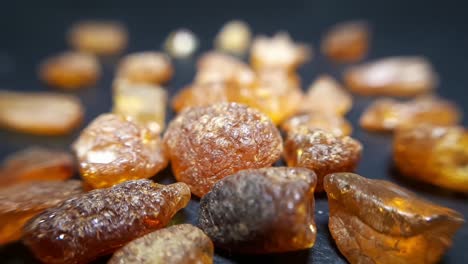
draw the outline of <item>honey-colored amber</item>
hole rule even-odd
[[[328,197],[330,214],[329,221],[329,230],[336,243],[337,247],[350,263],[415,264],[437,263],[446,250],[452,245],[451,239],[464,220],[462,215],[448,208],[438,206],[419,198],[414,194],[388,181],[367,179],[353,173],[337,173],[326,176],[324,184]]]
[[[175,111],[179,112],[186,108],[190,107],[203,106],[207,106],[218,103],[228,102],[228,89],[238,89],[232,83],[222,82],[211,82],[209,83],[195,83],[184,88],[176,94],[172,101],[172,106]]]
[[[124,57],[119,64],[117,74],[118,78],[127,79],[127,80],[135,83],[158,84],[162,84],[167,82],[173,77],[173,67],[169,57],[163,53],[146,51],[147,52],[141,52],[130,54]]]
[[[230,53],[241,55],[245,53],[249,46],[251,41],[251,32],[248,24],[243,21],[234,20],[225,24],[218,33],[215,39],[215,45],[217,49]]]
[[[351,135],[352,131],[352,126],[346,119],[341,116],[329,113],[323,112],[311,112],[302,114],[291,117],[281,124],[281,129],[287,133],[295,133],[293,132],[307,128],[312,130],[315,129],[321,129],[332,133],[337,136],[346,136]]]
[[[169,34],[165,42],[165,48],[166,52],[170,54],[172,57],[179,58],[185,58],[191,56],[195,52],[198,47],[198,39],[195,34],[191,31],[187,29],[179,29]]]

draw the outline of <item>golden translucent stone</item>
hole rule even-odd
[[[157,52],[147,51],[145,52],[141,52],[130,54],[124,57],[119,64],[117,74],[118,78],[125,79],[135,83],[158,84],[162,84],[168,82],[172,78],[174,70],[169,57],[165,54]]]
[[[302,114],[291,117],[281,124],[281,129],[287,133],[294,133],[294,131],[300,130],[305,128],[312,129],[321,129],[332,133],[337,136],[346,136],[351,135],[352,131],[352,126],[346,119],[341,116],[329,113],[323,112],[311,112]]]
[[[191,56],[195,52],[198,47],[198,40],[195,34],[191,31],[187,29],[179,29],[172,32],[167,38],[165,42],[165,48],[166,52],[170,54],[172,57],[179,58],[185,58]]]
[[[215,39],[215,45],[217,49],[230,53],[237,54],[241,55],[245,53],[249,46],[251,41],[251,32],[248,24],[243,21],[237,20],[233,20],[225,24],[218,33]]]
[[[386,181],[368,179],[352,173],[337,173],[326,176],[324,184],[328,197],[330,214],[329,221],[329,229],[340,251],[350,263],[415,264],[437,263],[446,250],[451,246],[451,238],[464,221],[462,215],[448,208],[437,206],[396,185]]]
[[[173,109],[177,112],[179,112],[188,107],[207,106],[218,103],[228,102],[228,89],[238,89],[232,83],[224,82],[211,82],[209,83],[195,83],[186,87],[181,90],[173,97],[172,104]]]

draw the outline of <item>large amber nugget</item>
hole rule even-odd
[[[23,241],[32,251],[38,259],[45,263],[87,263],[99,256],[106,254],[139,237],[166,226],[177,211],[185,207],[190,199],[190,191],[186,184],[178,183],[165,186],[153,182],[149,180],[135,180],[125,182],[110,188],[95,190],[67,200],[58,206],[47,210],[32,220],[25,226]]]
[[[468,170],[466,166],[468,158],[468,132],[461,127],[444,127],[425,124],[409,127],[397,130],[394,142],[394,150],[393,157],[397,168],[405,175],[427,183],[457,191],[468,192]]]
[[[412,193],[396,185],[386,181],[368,179],[352,173],[336,173],[325,177],[324,185],[328,196],[330,213],[329,222],[329,229],[340,251],[350,263],[415,264],[437,263],[445,251],[451,244],[451,238],[464,221],[462,215],[450,209],[438,206],[417,197]]]
[[[67,199],[82,192],[82,185],[80,181],[73,180],[69,181],[34,181],[25,183],[21,183],[6,187],[0,188],[0,245],[20,239],[23,227],[28,220],[50,207],[55,206]]]
[[[177,180],[187,183],[195,195],[201,197],[208,192],[217,181],[240,170],[252,168],[260,168],[270,166],[279,159],[282,151],[282,140],[279,132],[269,118],[256,110],[237,103],[223,103],[205,107],[198,107],[190,108],[183,112],[171,122],[164,136],[164,142],[168,149],[173,172]]]
[[[200,229],[189,224],[181,224],[158,230],[148,234],[129,243],[122,248],[115,252],[108,264],[131,264],[135,263],[146,264],[164,263],[177,264],[212,264],[214,251],[213,244],[208,236],[203,233]]]
[[[137,83],[160,84],[166,83],[172,78],[174,70],[169,57],[163,53],[146,51],[148,52],[143,52],[135,53],[125,56],[120,63],[117,74],[119,78],[127,79],[129,81]]]
[[[318,129],[303,128],[292,133],[288,133],[284,147],[284,157],[289,167],[304,167],[313,170],[317,175],[318,181],[316,191],[323,191],[323,178],[328,174],[338,172],[352,172],[356,168],[361,156],[362,146],[360,142],[348,136],[336,136],[333,133]]]
[[[190,107],[201,106],[208,106],[214,104],[221,103],[229,101],[228,96],[228,89],[236,89],[238,88],[231,83],[225,82],[211,82],[209,83],[195,83],[184,88],[173,98],[172,102],[172,106],[175,111],[179,112],[186,108]]]
[[[440,125],[453,125],[458,124],[461,118],[461,113],[456,105],[446,100],[437,97],[429,96],[424,96],[407,102],[400,102],[396,100],[387,98],[376,100],[365,110],[360,119],[360,125],[367,130],[376,131],[392,131],[400,127],[422,123],[426,123]]]
[[[18,92],[0,91],[0,126],[27,133],[43,135],[60,135],[67,134],[80,125],[83,117],[83,107],[78,98],[72,96],[46,92],[32,92],[28,93]]]
[[[99,116],[83,131],[78,139],[74,142],[73,147],[79,162],[79,168],[82,176],[85,181],[94,188],[99,188],[108,187],[124,181],[135,179],[150,178],[167,166],[167,159],[165,149],[160,138],[159,134],[122,116],[111,114],[104,114]]]
[[[337,136],[346,136],[351,135],[352,127],[350,123],[344,118],[338,115],[333,114],[329,113],[319,112],[309,112],[309,113],[297,115],[290,118],[281,124],[281,129],[287,133],[294,133],[294,131],[301,130],[305,128],[312,129],[321,129],[332,133]]]
[[[273,167],[253,170],[244,170],[225,178],[217,183],[209,193],[202,198],[200,203],[199,226],[212,239],[216,246],[236,252],[253,253],[271,253],[292,251],[311,248],[314,244],[316,236],[316,228],[314,218],[314,188],[316,184],[316,177],[313,171],[303,168]]]
[[[425,57],[389,57],[372,62],[357,66],[352,66],[345,72],[344,79],[347,86],[354,92],[363,95],[368,95],[399,96],[403,97],[408,96],[413,96],[430,92],[437,86],[438,80],[438,76],[435,72],[430,62]]]

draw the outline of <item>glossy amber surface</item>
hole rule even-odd
[[[163,84],[167,82],[172,78],[174,71],[170,58],[166,54],[158,52],[147,51],[145,52],[140,52],[127,55],[120,61],[117,72],[118,78],[126,79],[128,81],[141,84]]]
[[[345,118],[335,114],[323,112],[310,112],[308,113],[296,115],[288,119],[281,124],[281,129],[287,133],[294,133],[294,131],[299,131],[303,129],[311,129],[309,130],[319,129],[330,132],[337,136],[347,136],[351,135],[352,131],[352,125]]]

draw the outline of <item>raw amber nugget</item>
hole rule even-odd
[[[35,181],[17,184],[0,188],[0,245],[18,240],[21,236],[23,227],[28,220],[50,207],[56,206],[63,201],[75,195],[82,193],[81,181],[72,180],[70,181]]]
[[[135,180],[125,182],[110,188],[94,190],[85,194],[69,199],[58,206],[45,211],[27,223],[24,229],[23,241],[32,251],[38,259],[45,263],[87,263],[101,255],[107,254],[127,243],[146,234],[166,226],[175,213],[186,206],[190,199],[190,191],[186,184],[180,183],[168,185],[161,185],[148,180]]]
[[[153,131],[122,116],[111,114],[102,114],[95,119],[88,127],[84,129],[78,139],[74,142],[73,147],[77,157],[81,174],[86,183],[90,185],[94,188],[102,188],[111,186],[126,181],[134,179],[150,178],[167,166],[167,159],[165,149],[158,133]]]
[[[238,89],[230,83],[226,82],[212,82],[210,83],[195,83],[184,88],[173,98],[172,102],[172,106],[175,111],[179,112],[189,107],[202,106],[208,106],[214,104],[221,103],[229,101],[228,96],[228,89]]]
[[[362,146],[359,141],[347,136],[337,136],[330,132],[318,129],[313,129],[303,128],[292,133],[288,133],[285,143],[284,156],[288,166],[293,167],[304,167],[313,170],[317,175],[318,181],[316,191],[323,191],[323,178],[328,174],[338,172],[352,172],[356,168],[361,156]]]
[[[252,168],[268,167],[278,160],[282,151],[282,140],[279,132],[269,118],[256,110],[237,103],[223,103],[205,107],[198,107],[190,108],[184,111],[170,123],[164,137],[164,142],[169,152],[173,172],[177,180],[187,183],[190,187],[193,194],[201,197],[208,192],[217,181],[240,170]]]
[[[245,53],[249,46],[251,41],[251,31],[248,24],[243,21],[234,20],[225,24],[218,33],[215,39],[215,46],[219,49],[223,51],[235,54],[241,55]]]
[[[437,263],[443,254],[451,245],[451,238],[464,221],[462,215],[450,209],[438,206],[417,197],[412,193],[388,181],[367,179],[358,175],[350,173],[337,173],[326,176],[324,184],[328,197],[330,214],[329,221],[329,229],[340,251],[350,263],[415,264]]]
[[[117,74],[118,78],[122,78],[132,82],[138,83],[159,84],[163,84],[167,82],[172,78],[174,70],[169,57],[163,53],[146,51],[148,52],[141,52],[128,55],[123,58],[119,65]]]
[[[438,186],[457,191],[464,192],[468,192],[468,171],[466,167],[466,162],[468,159],[468,132],[461,127],[444,127],[425,124],[398,129],[395,136],[393,157],[397,168],[405,175],[412,178]]]
[[[42,92],[34,92],[26,93],[18,92],[0,91],[0,126],[11,129],[27,133],[43,135],[60,135],[67,134],[80,125],[82,121],[84,109],[78,98],[68,95],[64,95],[56,93]]]
[[[202,198],[200,203],[199,226],[213,241],[217,247],[224,248],[234,252],[253,253],[274,253],[292,251],[311,248],[314,244],[316,236],[316,228],[314,218],[314,188],[316,184],[316,177],[313,171],[303,168],[270,167],[256,170],[244,170],[225,178],[217,183],[209,193]]]
[[[352,127],[350,123],[345,119],[341,116],[329,113],[319,112],[309,112],[309,113],[297,115],[290,118],[281,124],[282,130],[288,133],[294,133],[294,131],[300,130],[305,128],[312,129],[321,129],[332,133],[337,136],[346,136],[350,135],[352,131]]]
[[[214,251],[213,244],[208,236],[203,233],[200,229],[189,224],[182,224],[169,227],[152,232],[129,243],[122,248],[115,252],[108,264],[130,264],[134,263],[149,264],[159,263],[184,264],[212,264]]]

